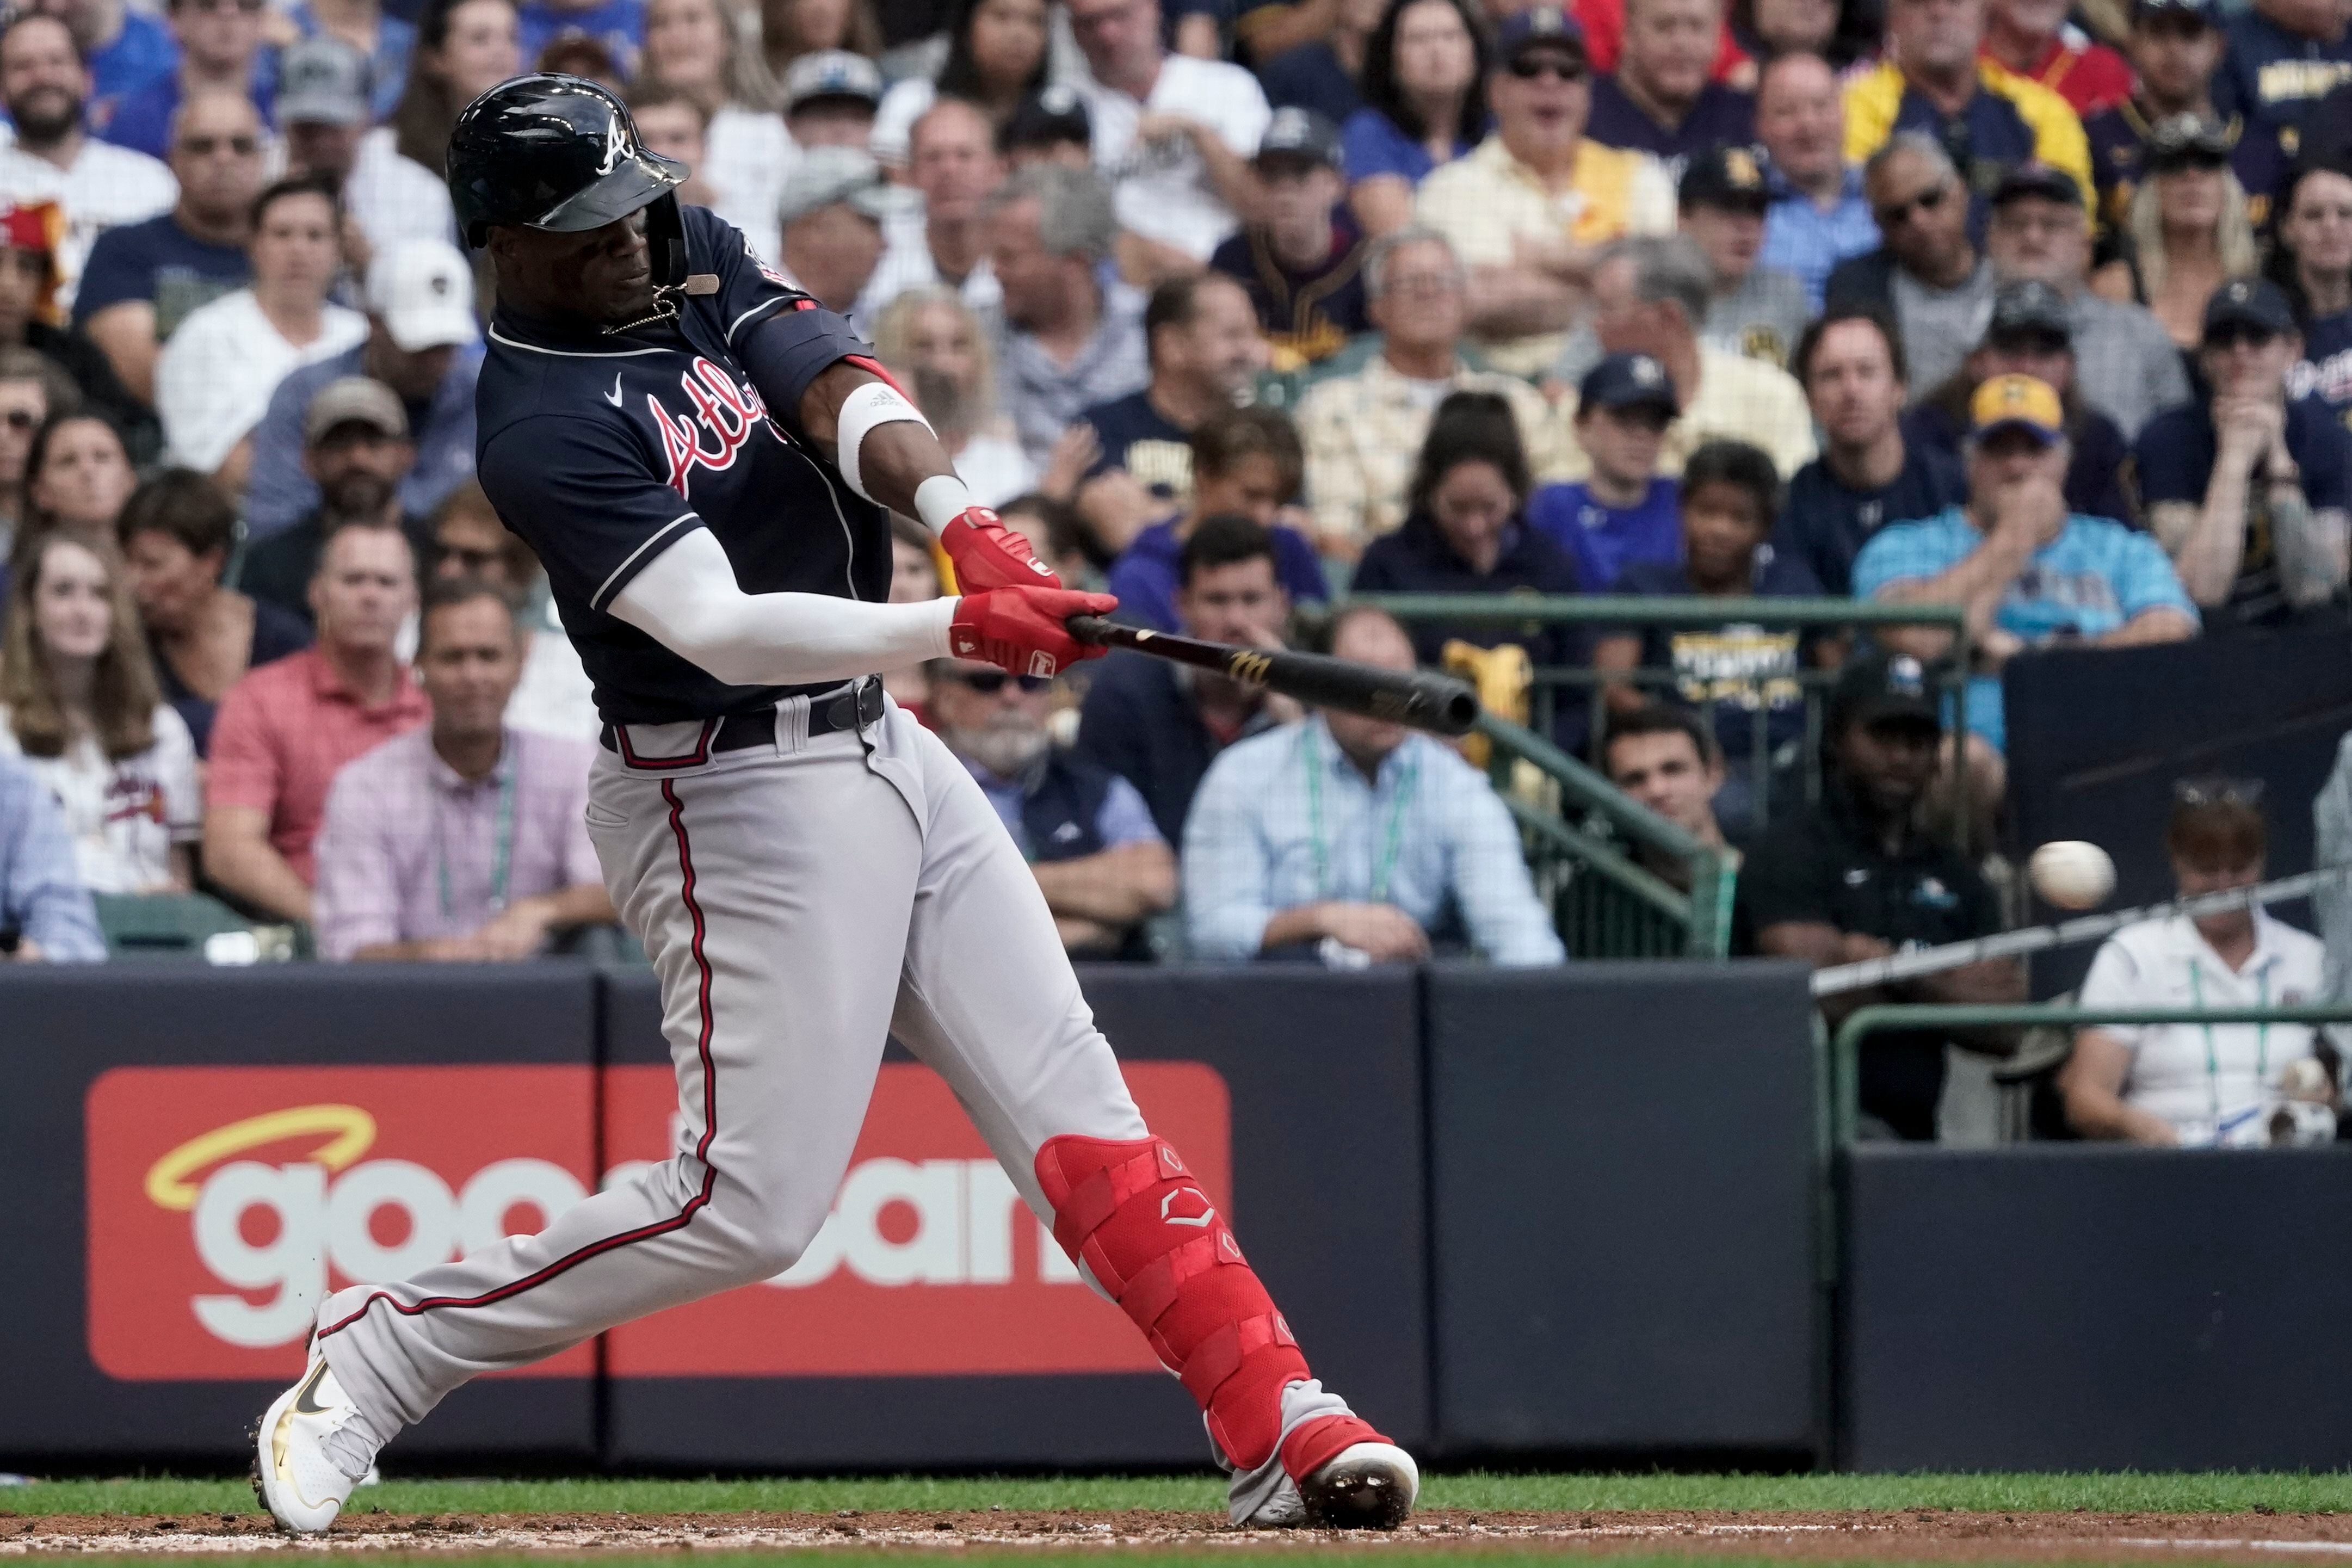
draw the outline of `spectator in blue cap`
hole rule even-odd
[[[2289,398],[2286,374],[2301,356],[2302,343],[2284,294],[2266,279],[2239,279],[2218,289],[2207,307],[2199,361],[2209,393],[2152,419],[2140,435],[2137,456],[2149,527],[2173,559],[2185,586],[2213,628],[2273,624],[2336,598],[2347,582],[2347,536],[2352,536],[2352,437],[2317,397]]]
[[[1543,486],[1528,506],[1529,523],[1558,544],[1574,562],[1579,584],[1586,593],[1611,592],[1627,566],[1636,563],[1672,563],[1678,553],[1680,525],[1675,482],[1657,472],[1665,430],[1680,412],[1675,388],[1661,362],[1645,353],[1618,353],[1602,358],[1581,380],[1573,426],[1591,468],[1580,481]]]
[[[1234,278],[1247,293],[1268,338],[1273,370],[1282,374],[1328,358],[1370,327],[1364,280],[1365,241],[1339,205],[1343,191],[1338,129],[1325,117],[1306,109],[1276,110],[1253,163],[1260,183],[1262,220],[1223,241],[1211,257],[1211,268]]]

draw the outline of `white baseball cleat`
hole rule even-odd
[[[1299,1487],[1307,1526],[1327,1529],[1395,1529],[1409,1516],[1417,1500],[1419,1479],[1416,1463],[1403,1449],[1387,1442],[1364,1442],[1351,1445],[1310,1474]]]
[[[304,1376],[273,1403],[256,1429],[255,1488],[258,1498],[281,1528],[297,1534],[321,1534],[330,1528],[354,1489],[373,1473],[373,1438],[357,1408],[341,1389],[314,1343]],[[336,1447],[347,1451],[342,1459],[331,1450],[331,1439],[354,1426]],[[344,1468],[352,1457],[362,1460],[357,1472]]]

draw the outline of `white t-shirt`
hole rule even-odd
[[[1272,114],[1257,79],[1238,66],[1172,53],[1166,56],[1148,101],[1141,102],[1089,79],[1077,86],[1089,109],[1095,164],[1114,185],[1119,226],[1149,239],[1180,248],[1204,263],[1218,244],[1239,227],[1239,219],[1215,193],[1199,153],[1186,137],[1139,147],[1134,141],[1137,123],[1145,112],[1179,114],[1207,124],[1234,153],[1245,159],[1254,156]]]
[[[24,755],[4,704],[0,706],[0,754],[17,756],[55,797],[74,846],[79,880],[87,890],[99,894],[135,894],[156,889],[170,880],[170,848],[200,837],[202,810],[194,748],[184,721],[169,705],[158,705],[152,718],[154,742],[144,751],[116,762],[108,760],[95,737],[81,736],[57,758]]]
[[[952,458],[956,471],[980,505],[996,508],[1034,488],[1038,472],[1018,443],[995,436],[974,436]]]
[[[929,76],[915,76],[895,82],[885,93],[878,105],[869,141],[869,151],[877,162],[888,169],[904,169],[909,159],[912,125],[938,100],[936,84]]]
[[[2132,1063],[2121,1093],[2125,1102],[2171,1123],[2184,1144],[2214,1143],[2218,1119],[2221,1142],[2261,1142],[2262,1114],[2280,1102],[2283,1073],[2289,1063],[2314,1054],[2314,1030],[2300,1025],[2100,1026],[2132,1050]],[[2231,971],[2186,917],[2141,921],[2116,932],[2099,950],[2077,996],[2082,1007],[2214,1008],[2293,1005],[2321,999],[2324,948],[2318,938],[2254,911],[2256,947],[2242,970]]]
[[[918,194],[910,205],[896,209],[884,223],[885,250],[857,304],[856,315],[869,331],[884,308],[908,289],[936,286],[942,281],[929,245],[921,199]],[[982,254],[956,290],[964,303],[984,318],[1002,308],[1003,291],[988,258]]]
[[[571,740],[594,742],[602,732],[592,683],[563,626],[551,596],[541,594],[538,626],[530,634],[521,676],[503,717],[511,728]]]
[[[171,462],[212,474],[262,416],[278,384],[295,369],[338,355],[366,342],[369,329],[365,316],[331,302],[322,308],[322,330],[311,343],[299,347],[283,338],[263,312],[251,289],[240,289],[198,309],[184,321],[160,353],[156,369],[156,402]]]
[[[425,238],[454,242],[457,239],[452,205],[446,184],[420,163],[399,153],[394,129],[382,126],[362,135],[342,196],[371,246],[379,253],[405,239]]]
[[[100,234],[114,226],[144,221],[173,208],[180,193],[174,177],[162,162],[136,151],[91,139],[86,141],[69,169],[65,170],[11,145],[0,151],[0,205],[57,201],[65,216],[66,232],[57,255],[61,279],[57,297],[60,310],[69,309],[89,252]]]
[[[779,203],[783,182],[800,155],[780,116],[728,104],[714,112],[706,134],[704,177],[719,198],[712,211],[745,234],[756,254],[772,266],[780,258]]]

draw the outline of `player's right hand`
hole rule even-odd
[[[1018,674],[1050,677],[1077,661],[1099,657],[1108,650],[1102,645],[1082,642],[1071,635],[1065,622],[1079,614],[1108,615],[1118,606],[1113,595],[1011,585],[965,595],[960,600],[950,624],[950,647],[955,657],[983,661]]]
[[[953,567],[959,589],[978,592],[1010,586],[1062,588],[1059,577],[1037,559],[1026,537],[1004,527],[994,510],[973,505],[950,521],[940,531],[940,542]]]

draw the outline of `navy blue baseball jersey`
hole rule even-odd
[[[2145,145],[2150,123],[2137,102],[2126,100],[2084,120],[2097,194],[2099,220],[2111,230],[2127,226],[2129,206],[2143,177]],[[2231,166],[2248,199],[2248,217],[2259,232],[2268,224],[2272,201],[2282,189],[2294,162],[2281,144],[2278,128],[2251,125],[2242,114],[2227,122],[2231,142]]]
[[[873,601],[887,599],[892,555],[886,510],[852,492],[836,469],[794,434],[800,395],[830,363],[871,352],[847,324],[760,264],[740,232],[700,207],[684,208],[689,273],[716,275],[716,291],[681,298],[679,317],[621,331],[529,319],[503,306],[494,314],[477,393],[478,477],[506,526],[530,543],[544,565],[562,619],[594,685],[599,713],[609,722],[669,722],[756,710],[804,688],[738,687],[721,681],[609,612],[615,595],[664,549],[695,528],[709,528],[725,549],[744,593],[804,592]],[[747,349],[756,333],[761,385],[747,367]]]

